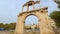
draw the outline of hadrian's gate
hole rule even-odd
[[[55,23],[48,15],[48,10],[47,12],[48,7],[45,7],[40,9],[28,11],[28,8],[27,11],[25,12],[23,12],[18,15],[18,18],[16,26],[16,32],[14,33],[19,34],[24,34],[24,32],[25,20],[29,15],[34,15],[38,18],[39,24],[39,26],[40,34],[55,34],[55,31],[52,29],[56,29],[56,27]],[[27,7],[31,4],[26,4],[27,6]],[[31,0],[31,2],[32,2],[32,1]],[[33,4],[34,4],[34,3],[33,2]]]

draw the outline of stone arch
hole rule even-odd
[[[18,20],[17,20],[17,24],[16,24],[16,34],[24,34],[24,23],[27,16],[29,16],[29,15],[34,15],[37,16],[39,22],[39,30],[40,30],[40,34],[55,34],[55,32],[53,31],[53,28],[51,26],[53,25],[51,25],[51,21],[52,21],[53,23],[56,23],[53,21],[51,20],[51,18],[49,18],[49,16],[47,15],[48,12],[47,12],[47,8],[41,8],[42,9],[34,10],[35,11],[23,12],[18,15]],[[42,12],[43,11],[43,12]],[[50,19],[50,20],[49,19]],[[54,26],[55,27],[55,26]]]
[[[16,24],[16,32],[15,32],[16,34],[24,34],[24,22],[27,16],[28,16],[33,14],[37,16],[39,23],[38,25],[39,25],[39,29],[40,29],[40,34],[55,34],[55,32],[53,31],[52,25],[53,27],[55,27],[56,30],[55,22],[53,20],[51,20],[51,18],[48,16],[48,12],[47,9],[48,9],[48,7],[41,8],[36,10],[36,11],[34,6],[35,4],[39,4],[40,2],[39,0],[36,1],[30,1],[24,4],[23,4],[23,6],[22,6],[22,13],[21,13],[18,15],[18,19]],[[27,8],[27,11],[26,12],[23,12],[23,10],[25,6],[28,6],[26,7]],[[29,11],[29,6],[33,6],[33,10]],[[51,23],[53,22],[54,24]],[[51,22],[52,21],[52,22]],[[54,25],[54,26],[53,25]]]

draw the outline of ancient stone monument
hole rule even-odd
[[[30,1],[26,3],[22,6],[22,12],[18,15],[18,19],[16,25],[16,29],[15,34],[24,34],[24,28],[26,16],[27,17],[31,15],[33,15],[37,17],[39,22],[39,24],[40,34],[55,34],[55,32],[56,28],[57,28],[55,23],[48,15],[48,10],[47,12],[48,7],[46,7],[35,10],[34,7],[35,4],[39,4],[41,2],[39,1],[34,2],[36,1]],[[26,6],[27,7],[27,11],[25,12],[23,12],[23,8]],[[33,6],[33,10],[29,11],[29,6]]]

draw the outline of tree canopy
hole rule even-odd
[[[16,23],[14,21],[13,23],[7,24],[0,23],[0,28],[4,28],[6,30],[14,30],[16,26]]]
[[[54,22],[55,21],[57,26],[60,27],[60,11],[55,11],[51,13],[50,16],[53,20],[54,18]]]
[[[56,0],[55,1],[58,5],[59,10],[60,8],[60,0]]]

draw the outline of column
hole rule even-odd
[[[27,4],[27,11],[29,11],[29,6]]]
[[[25,19],[21,16],[19,17],[18,18],[17,24],[16,27],[17,25],[16,29],[16,33],[14,34],[24,34],[24,23],[23,19]]]
[[[24,6],[22,6],[22,13],[24,10]]]
[[[32,1],[33,10],[35,10],[34,3]]]

